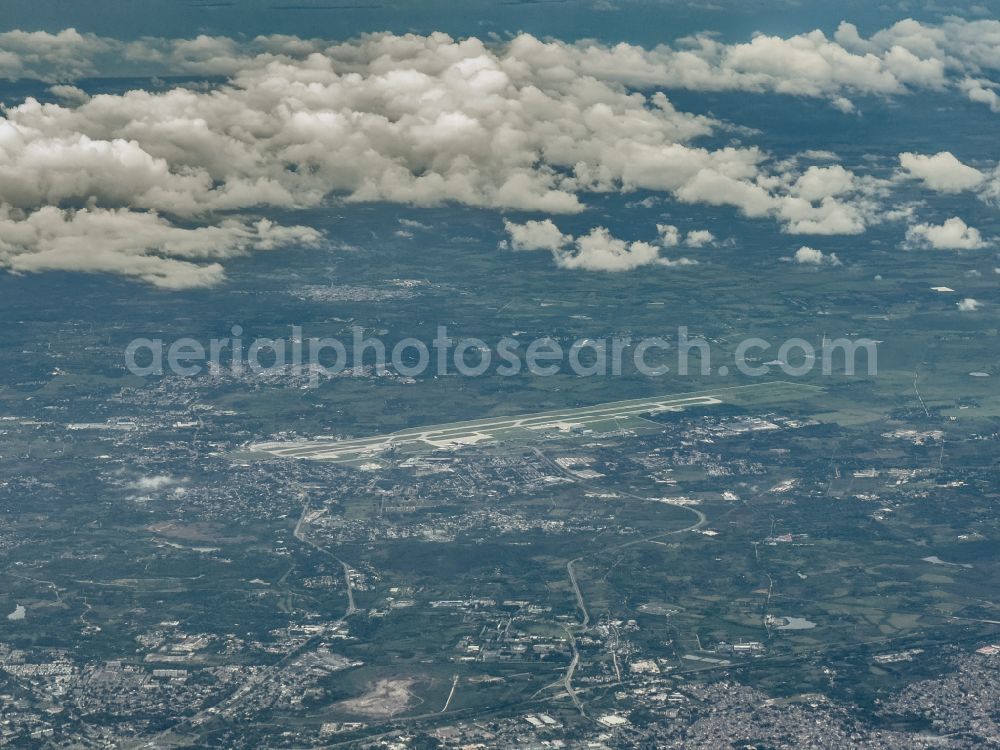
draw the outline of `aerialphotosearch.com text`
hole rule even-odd
[[[126,368],[133,374],[145,377],[169,374],[186,377],[227,371],[235,376],[285,374],[306,378],[310,386],[342,374],[369,372],[384,374],[390,368],[403,377],[459,375],[469,377],[491,374],[508,377],[529,373],[540,378],[568,372],[584,377],[617,376],[632,371],[651,378],[668,374],[727,375],[734,371],[749,377],[779,374],[788,377],[802,377],[813,373],[854,375],[861,370],[869,376],[877,375],[877,342],[871,339],[823,338],[816,344],[798,336],[778,342],[756,337],[743,338],[725,358],[725,364],[715,364],[713,356],[724,359],[705,338],[690,335],[687,325],[678,327],[672,341],[664,337],[580,338],[567,345],[547,336],[526,340],[507,336],[490,343],[475,337],[451,338],[446,326],[438,326],[436,335],[430,343],[411,337],[388,343],[355,325],[346,339],[304,336],[302,326],[291,326],[291,337],[244,340],[242,327],[235,325],[226,337],[210,339],[207,344],[188,336],[168,342],[157,338],[133,338],[124,351]]]

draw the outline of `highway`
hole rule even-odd
[[[446,701],[440,713],[445,713],[449,706],[456,691],[457,686],[459,679],[459,674],[454,674],[453,679],[452,686]]]
[[[293,533],[297,540],[334,559],[342,566],[348,600],[348,606],[346,612],[336,623],[341,623],[357,611],[354,598],[350,573],[351,569],[347,563],[332,553],[308,539],[304,529],[308,524],[307,518],[310,502],[306,499],[299,519]]]

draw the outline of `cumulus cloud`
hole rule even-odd
[[[796,252],[793,258],[796,263],[805,264],[818,264],[822,263],[824,256],[822,251],[806,246],[801,246]]]
[[[956,304],[959,311],[964,312],[972,312],[982,308],[982,303],[975,299],[971,298],[964,298]]]
[[[575,70],[602,78],[614,77],[627,84],[645,86],[662,85],[699,90],[736,90],[778,93],[827,98],[838,110],[853,112],[852,94],[897,95],[916,89],[941,89],[949,85],[951,74],[996,65],[995,50],[998,21],[968,22],[953,18],[938,28],[905,21],[864,40],[852,24],[843,23],[832,40],[819,30],[787,37],[759,34],[747,43],[724,43],[709,33],[683,39],[675,46],[661,45],[649,51],[626,43],[607,47],[588,42],[574,45],[585,52],[576,61]]]
[[[715,238],[713,233],[707,230],[691,230],[684,236],[676,226],[665,224],[657,224],[658,242],[661,247],[668,248],[675,247],[682,244],[687,247],[698,248],[715,243]]]
[[[906,240],[909,245],[928,247],[935,249],[977,249],[987,246],[977,228],[969,227],[960,217],[953,217],[948,219],[941,225],[922,223],[911,225],[906,231]]]
[[[964,164],[949,151],[943,151],[930,156],[908,152],[898,154],[901,166],[909,176],[921,180],[926,187],[932,190],[945,193],[957,193],[977,187],[984,181],[985,175],[977,169]]]
[[[907,19],[864,39],[853,24],[842,23],[832,38],[818,30],[786,37],[758,34],[746,42],[724,43],[711,33],[700,34],[649,49],[629,44],[603,45],[592,40],[570,43],[554,40],[542,41],[523,33],[507,44],[507,57],[522,67],[544,72],[546,82],[586,77],[641,88],[660,86],[698,90],[734,90],[777,93],[825,98],[842,111],[853,111],[852,95],[898,95],[921,89],[940,89],[974,79],[977,87],[990,91],[991,84],[981,73],[1000,68],[997,56],[1000,22],[993,20],[968,21],[949,17],[938,26]],[[282,64],[319,54],[336,58],[345,69],[368,62],[353,43],[335,44],[322,40],[273,35],[238,41],[224,37],[201,36],[188,40],[145,38],[127,43],[69,29],[58,33],[13,31],[0,34],[0,77],[28,77],[61,82],[88,75],[164,75],[169,74],[236,75],[252,64]],[[403,56],[420,59],[420,38],[377,35],[391,41],[385,45],[388,66]],[[442,42],[448,37],[431,34]]]
[[[795,195],[809,201],[818,201],[847,193],[855,189],[855,174],[839,165],[825,167],[812,166],[796,180],[792,190]]]
[[[685,246],[693,248],[698,248],[713,244],[716,238],[713,233],[707,230],[692,230],[687,233],[685,240]]]
[[[58,84],[49,87],[48,91],[54,96],[67,102],[73,104],[81,104],[91,97],[87,93],[78,87],[66,84]]]
[[[596,227],[587,235],[578,237],[575,242],[575,248],[571,251],[558,251],[555,255],[556,264],[563,268],[602,271],[625,271],[660,262],[659,251],[655,245],[643,241],[628,242],[613,237],[605,227]]]
[[[992,20],[969,21],[956,17],[948,17],[941,24],[933,26],[910,19],[906,19],[876,33],[867,39],[862,38],[854,25],[842,22],[835,35],[835,40],[852,53],[873,55],[885,61],[901,83],[916,87],[940,88],[948,84],[948,74],[978,73],[984,70],[997,70],[1000,66],[997,49],[1000,44],[1000,21]],[[962,85],[965,79],[960,79],[957,84]]]
[[[793,257],[794,262],[798,264],[811,265],[818,266],[823,265],[838,266],[842,263],[834,253],[825,254],[820,250],[807,246],[801,246],[795,253]]]
[[[743,215],[753,218],[773,217],[782,223],[782,231],[793,234],[838,235],[863,233],[869,224],[881,222],[878,197],[886,182],[869,176],[860,176],[836,164],[831,167],[811,166],[801,175],[786,171],[769,174],[759,169],[753,180],[736,178],[710,170],[702,170],[675,191],[675,196],[683,202],[736,207]]]
[[[988,80],[979,80],[972,78],[967,78],[959,84],[960,89],[963,91],[969,100],[978,103],[988,106],[992,112],[1000,113],[1000,96],[997,92],[998,84]]]
[[[179,87],[156,93],[142,90],[88,97],[64,84],[55,90],[63,104],[43,104],[31,98],[5,111],[0,123],[0,204],[8,209],[4,230],[5,248],[0,263],[18,271],[60,268],[115,271],[166,286],[204,285],[221,277],[219,265],[192,267],[191,260],[178,260],[157,237],[140,246],[117,228],[126,222],[196,242],[216,229],[225,240],[217,257],[258,247],[219,219],[228,212],[259,208],[315,206],[332,192],[350,201],[388,201],[425,206],[451,202],[483,207],[559,213],[579,213],[584,192],[641,189],[672,193],[683,201],[732,205],[749,216],[776,217],[797,232],[858,231],[865,218],[840,198],[855,187],[851,174],[842,169],[826,191],[810,186],[811,174],[772,176],[761,166],[767,157],[754,147],[699,148],[689,142],[714,130],[714,120],[677,111],[665,96],[632,93],[615,80],[552,73],[557,61],[579,68],[590,53],[579,47],[521,36],[492,48],[475,39],[456,41],[443,34],[398,36],[380,34],[333,46],[290,38],[255,40],[248,51],[232,40],[201,37],[186,43],[146,40],[125,50],[130,59],[168,66],[172,70],[235,71],[228,83],[210,90]],[[52,234],[25,228],[83,224],[92,232],[104,225],[111,234],[107,244],[90,235],[94,249],[54,250]],[[67,50],[99,49],[112,43],[67,33]],[[60,70],[92,70],[75,58]],[[28,215],[51,208],[26,224],[11,211]],[[181,230],[178,219],[201,226]],[[692,234],[689,244],[705,241]]]
[[[863,39],[851,25],[842,25],[833,39],[817,31],[785,38],[765,35],[730,45],[706,34],[653,48],[538,39],[526,33],[496,44],[439,34],[372,34],[342,43],[275,35],[246,40],[204,36],[186,40],[146,39],[124,42],[69,30],[55,34],[16,31],[0,33],[0,76],[51,80],[58,105],[29,100],[4,110],[0,123],[0,265],[20,271],[60,268],[115,271],[165,286],[204,285],[222,277],[220,259],[268,245],[235,212],[316,206],[332,194],[345,201],[385,201],[424,206],[447,203],[557,215],[583,212],[587,193],[641,190],[666,194],[681,202],[733,207],[747,217],[775,219],[788,234],[857,234],[882,219],[878,200],[884,182],[835,165],[806,168],[774,163],[756,146],[702,147],[694,142],[720,128],[714,119],[680,111],[656,87],[767,92],[827,99],[846,110],[854,94],[894,95],[974,81],[990,91],[989,71],[996,69],[998,22],[951,20],[935,27],[908,21]],[[133,74],[227,76],[226,84],[89,96],[68,83],[83,76]],[[567,251],[565,263],[638,263],[651,256],[645,247],[598,249],[599,236],[590,250]],[[111,240],[65,250],[71,239],[59,226],[95,231],[105,226]],[[280,243],[317,242],[316,235],[291,226]],[[674,243],[695,247],[712,241],[700,229]],[[126,242],[124,223],[135,223],[144,242]],[[172,250],[183,238],[198,250],[181,257]],[[212,251],[206,238],[217,234],[221,250]],[[548,250],[560,240],[549,229]]]
[[[0,205],[0,265],[18,273],[58,270],[114,273],[137,278],[160,287],[172,289],[210,286],[221,281],[224,275],[219,260],[243,254],[251,250],[268,250],[291,244],[314,245],[320,241],[320,234],[309,227],[280,227],[265,219],[252,224],[229,218],[214,226],[183,228],[175,226],[152,213],[142,213],[121,209],[89,209],[67,210],[46,206],[27,214]]]
[[[675,247],[681,243],[681,234],[678,228],[674,225],[658,224],[656,226],[659,237],[659,244],[666,248]]]
[[[670,246],[663,243],[664,230],[677,229],[666,225],[656,225],[660,236],[659,245],[643,241],[627,241],[614,237],[606,227],[594,227],[588,234],[575,237],[563,234],[549,218],[541,221],[529,221],[523,224],[505,221],[504,226],[509,238],[508,245],[515,250],[546,250],[552,253],[556,264],[559,268],[610,272],[631,270],[644,266],[657,265],[666,267],[692,265],[697,262],[686,258],[670,259],[660,256],[660,246]]]
[[[510,247],[515,250],[548,250],[552,252],[558,251],[573,240],[572,236],[563,234],[549,218],[541,221],[531,221],[521,224],[505,220],[504,227],[510,237]]]
[[[93,34],[82,34],[73,29],[67,29],[55,34],[40,31],[32,32],[17,30],[0,33],[0,78],[30,78],[53,81],[73,80],[103,72],[102,62],[108,55],[113,55],[115,48],[122,46],[120,42],[103,39]]]

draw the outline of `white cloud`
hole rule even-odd
[[[656,224],[659,245],[664,248],[675,247],[682,244],[687,247],[694,248],[700,248],[714,243],[716,238],[713,233],[707,230],[690,230],[684,236],[676,226],[665,224]]]
[[[824,265],[837,266],[842,265],[835,253],[825,254],[820,250],[806,246],[801,246],[795,253],[793,257],[794,262],[798,264],[813,265]]]
[[[510,246],[515,250],[548,250],[554,252],[560,249],[573,240],[572,236],[563,234],[549,218],[541,221],[531,220],[521,224],[505,220],[504,227],[510,237]]]
[[[659,243],[663,248],[675,247],[680,244],[681,238],[680,232],[676,226],[664,224],[657,224],[656,226],[659,237]]]
[[[0,265],[18,273],[58,270],[117,273],[170,289],[211,286],[222,280],[224,275],[220,260],[255,250],[268,250],[291,244],[314,245],[319,242],[320,234],[308,227],[279,227],[264,219],[252,224],[233,219],[225,220],[214,226],[187,228],[178,227],[151,213],[142,213],[121,209],[92,209],[66,210],[47,205],[28,214],[0,206]]]
[[[854,173],[837,164],[829,167],[811,166],[797,179],[792,187],[792,194],[811,202],[818,201],[851,192],[856,189],[856,181]]]
[[[512,62],[507,71],[533,69],[546,84],[585,77],[642,88],[661,86],[699,90],[741,90],[827,98],[841,110],[852,111],[849,95],[895,95],[921,89],[940,89],[1000,67],[997,56],[1000,20],[967,21],[953,16],[934,26],[907,19],[863,39],[854,24],[842,23],[831,39],[819,29],[787,37],[759,34],[746,42],[726,43],[711,34],[701,34],[649,49],[625,43],[608,46],[589,40],[572,43],[520,35],[502,46],[500,55]],[[436,49],[452,52],[452,40],[441,32],[424,37],[380,34],[366,36],[359,42],[338,43],[280,35],[260,36],[246,41],[202,35],[194,39],[145,38],[128,43],[68,29],[56,34],[16,31],[0,33],[0,77],[29,77],[62,82],[88,75],[164,75],[173,74],[236,75],[249,67],[309,60],[313,54],[335,58],[343,71],[356,71],[381,55],[380,72],[388,72],[398,60],[412,61],[420,72],[432,74]],[[989,87],[992,82],[978,78],[975,85]],[[379,54],[366,55],[365,46]]]
[[[984,181],[985,175],[977,169],[964,164],[949,151],[943,151],[931,156],[906,152],[899,154],[900,164],[909,176],[921,180],[928,189],[945,193],[957,193],[977,187]]]
[[[170,475],[151,475],[140,477],[130,485],[134,489],[148,491],[156,491],[176,484],[179,482],[186,482],[186,479],[179,480]]]
[[[49,87],[48,91],[55,96],[70,104],[82,104],[90,98],[89,94],[76,86],[63,84],[58,84]]]
[[[788,37],[760,34],[745,42],[727,44],[706,33],[649,49],[628,44],[604,45],[591,41],[568,43],[555,40],[544,42],[523,33],[506,45],[510,60],[544,74],[545,83],[582,77],[640,87],[665,86],[703,90],[737,90],[826,97],[840,109],[851,110],[850,94],[900,94],[919,88],[938,89],[948,85],[951,76],[998,68],[996,53],[999,22],[949,19],[936,27],[906,20],[863,39],[853,25],[843,22],[832,39],[817,30]],[[250,64],[282,64],[320,54],[335,58],[345,71],[354,69],[377,57],[358,53],[359,43],[332,44],[323,40],[271,35],[238,42],[230,38],[203,36],[186,40],[146,38],[130,43],[67,30],[56,34],[15,31],[0,34],[0,76],[37,78],[62,82],[87,75],[155,75],[178,74],[232,75],[245,71]],[[383,56],[384,73],[399,59],[414,61],[421,72],[428,73],[435,67],[422,37],[382,35],[363,38]],[[433,46],[447,50],[451,39],[442,33],[428,36]]]
[[[982,303],[972,298],[965,298],[955,304],[960,312],[970,312],[978,310],[982,307]]]
[[[657,228],[660,238],[657,244],[640,241],[627,241],[615,238],[606,227],[594,227],[588,234],[575,237],[562,233],[550,219],[531,221],[521,224],[505,220],[504,226],[510,240],[500,244],[516,250],[546,250],[550,252],[559,268],[611,272],[632,270],[643,266],[656,265],[667,267],[694,265],[698,262],[687,258],[668,259],[659,255],[660,247],[677,246],[663,244],[663,237],[678,239],[679,235],[674,226],[658,224]]]
[[[657,246],[642,241],[628,242],[613,237],[605,227],[596,227],[587,235],[578,237],[575,242],[575,251],[559,250],[555,255],[557,265],[563,268],[613,272],[631,270],[643,266],[661,263]]]
[[[906,238],[908,244],[928,247],[936,249],[977,249],[985,247],[986,243],[977,229],[970,227],[959,217],[948,218],[942,225],[935,225],[927,223],[914,224],[907,229]]]
[[[431,226],[425,223],[416,220],[401,218],[398,221],[401,226],[411,229],[428,230],[432,228]]]
[[[828,150],[816,149],[809,149],[802,152],[799,156],[804,159],[818,161],[840,161],[840,157],[834,152]]]
[[[688,173],[703,167],[727,174],[746,175],[762,157],[753,149],[708,150],[690,147],[683,142],[712,131],[712,120],[676,111],[661,94],[650,98],[626,92],[619,85],[582,78],[552,79],[548,70],[535,70],[514,55],[515,42],[494,51],[475,39],[457,42],[442,34],[399,37],[382,34],[316,51],[317,42],[255,41],[275,49],[248,57],[234,41],[200,38],[187,45],[145,42],[127,51],[134,59],[218,71],[232,64],[237,71],[229,83],[210,91],[178,87],[159,93],[137,90],[85,99],[66,89],[58,89],[74,106],[28,101],[6,110],[0,124],[0,205],[29,214],[46,207],[68,211],[84,205],[126,221],[124,211],[157,216],[129,219],[179,229],[175,219],[218,229],[221,213],[264,207],[292,208],[316,205],[332,192],[353,201],[389,201],[426,206],[447,203],[571,214],[584,209],[578,194],[585,190],[617,190],[643,181],[635,167],[649,154],[659,154],[661,166],[687,164]],[[115,271],[112,253],[99,248],[53,253],[40,235],[35,246],[0,235],[9,247],[0,263],[14,270],[81,267]],[[202,284],[220,276],[220,269],[171,265],[170,278],[158,275],[169,265],[153,251],[132,254],[120,272],[165,285]],[[634,151],[622,159],[616,148]]]
[[[971,78],[967,78],[959,84],[960,89],[964,92],[969,100],[978,103],[984,104],[989,107],[992,112],[1000,113],[1000,96],[997,92],[998,84],[988,80],[979,80]]]
[[[586,193],[640,190],[666,194],[681,202],[733,207],[749,218],[772,218],[791,234],[858,234],[880,219],[879,182],[836,165],[806,168],[773,164],[765,152],[752,146],[702,147],[693,143],[720,128],[714,119],[678,111],[663,93],[637,93],[655,86],[778,93],[827,99],[845,110],[853,94],[898,95],[971,81],[990,92],[989,71],[997,68],[999,22],[949,20],[936,27],[906,21],[865,39],[847,24],[831,39],[818,31],[787,37],[759,35],[744,43],[726,44],[707,34],[650,49],[627,44],[545,41],[523,34],[496,45],[442,34],[372,34],[341,43],[276,35],[244,40],[203,36],[188,40],[144,39],[129,43],[68,30],[59,34],[0,32],[0,76],[33,76],[60,83],[51,89],[63,104],[42,104],[32,99],[4,110],[0,122],[0,204],[6,213],[0,228],[0,265],[16,270],[56,268],[116,271],[166,286],[209,283],[222,275],[219,259],[263,246],[260,240],[232,239],[247,229],[246,220],[220,217],[259,208],[315,206],[332,194],[348,201],[385,201],[424,206],[453,202],[476,207],[561,214],[582,212]],[[84,76],[124,73],[229,76],[227,84],[91,96],[64,82]],[[52,249],[56,239],[34,226],[77,223],[92,232],[110,231],[110,251],[96,234],[72,252]],[[181,259],[148,231],[153,224],[158,236],[189,237],[201,255]],[[148,242],[126,245],[118,226],[134,222]],[[212,254],[203,240],[211,229],[221,233],[223,252]],[[624,249],[631,263],[650,255],[642,244]],[[708,241],[696,230],[675,243],[695,247]],[[594,258],[618,257],[623,253],[593,250]],[[304,237],[302,228],[289,228],[290,237]]]
[[[834,38],[846,48],[857,54],[865,53],[881,57],[903,83],[931,88],[944,86],[949,73],[976,72],[1000,67],[996,54],[1000,35],[1000,21],[992,20],[969,21],[956,17],[948,17],[938,26],[926,25],[912,19],[906,19],[863,40],[852,24],[842,23]]]
[[[815,205],[802,199],[786,198],[779,202],[779,214],[786,222],[785,231],[791,234],[838,235],[851,235],[863,233],[869,221],[875,220],[874,216],[865,213],[872,206],[855,205],[828,198]]]
[[[676,196],[680,201],[690,203],[701,203],[720,206],[729,205],[737,208],[745,215],[752,218],[761,218],[771,215],[780,202],[759,184],[725,175],[710,169],[701,169],[688,181],[677,189]]]
[[[700,248],[714,243],[716,238],[713,233],[707,230],[692,230],[687,233],[684,243],[687,247],[696,248]]]
[[[16,30],[0,33],[0,78],[32,78],[55,81],[76,79],[101,72],[101,60],[117,47],[122,46],[119,42],[104,39],[92,34],[82,34],[73,29],[66,29],[56,34]]]
[[[818,264],[822,263],[824,256],[822,251],[807,246],[803,246],[798,249],[793,257],[796,263],[805,264]]]
[[[899,204],[892,208],[882,212],[881,217],[884,221],[891,222],[908,220],[912,219],[917,209],[921,205],[918,203],[908,203],[904,204]]]

